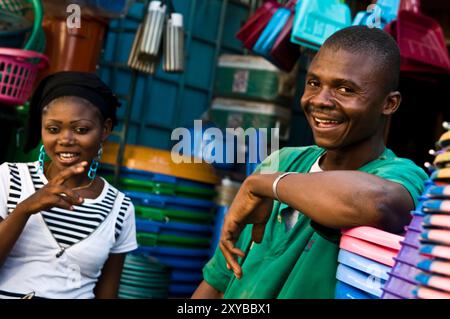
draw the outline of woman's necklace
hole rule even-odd
[[[93,183],[95,179],[93,179],[86,185],[81,186],[73,188],[71,189],[73,190],[77,190],[86,189],[90,187]],[[47,168],[47,174],[49,170],[53,162],[50,162],[50,163]]]

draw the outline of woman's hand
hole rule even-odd
[[[81,204],[84,200],[75,192],[63,184],[71,177],[84,172],[88,163],[84,161],[69,167],[62,171],[46,184],[45,186],[38,190],[32,195],[17,205],[17,207],[25,211],[31,215],[39,212],[43,210],[47,210],[54,207],[58,207],[64,209],[71,210],[73,209],[72,205]]]
[[[232,270],[237,278],[241,278],[242,274],[242,270],[237,261],[236,256],[245,257],[245,252],[234,246],[246,224],[253,224],[252,235],[252,240],[258,243],[262,241],[263,236],[266,224],[270,216],[273,206],[273,199],[268,196],[258,195],[262,193],[256,192],[259,187],[266,185],[270,185],[277,176],[269,175],[252,175],[245,180],[225,216],[220,239],[219,246],[227,262],[227,268]]]

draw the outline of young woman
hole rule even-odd
[[[60,72],[49,76],[40,83],[31,100],[26,149],[31,149],[37,146],[42,137],[42,145],[39,160],[31,163],[5,163],[0,166],[0,298],[40,297],[46,298],[116,298],[125,254],[137,248],[133,204],[124,195],[96,174],[97,167],[102,151],[102,143],[106,140],[117,121],[116,109],[120,104],[109,88],[95,74],[79,72]],[[44,161],[47,156],[50,160]]]

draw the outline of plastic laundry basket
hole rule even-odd
[[[0,104],[13,105],[19,105],[25,103],[29,97],[38,71],[48,66],[48,60],[46,56],[36,52],[24,50],[7,48],[0,48]],[[34,63],[37,59],[40,62]]]

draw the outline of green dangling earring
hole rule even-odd
[[[39,158],[38,156],[39,166],[38,171],[39,173],[43,173],[44,171],[44,163],[46,154],[45,150],[44,145],[42,145],[39,152]]]
[[[95,178],[96,174],[103,151],[103,148],[101,144],[100,147],[98,151],[97,157],[93,159],[89,169],[88,174],[89,179],[93,180]]]

